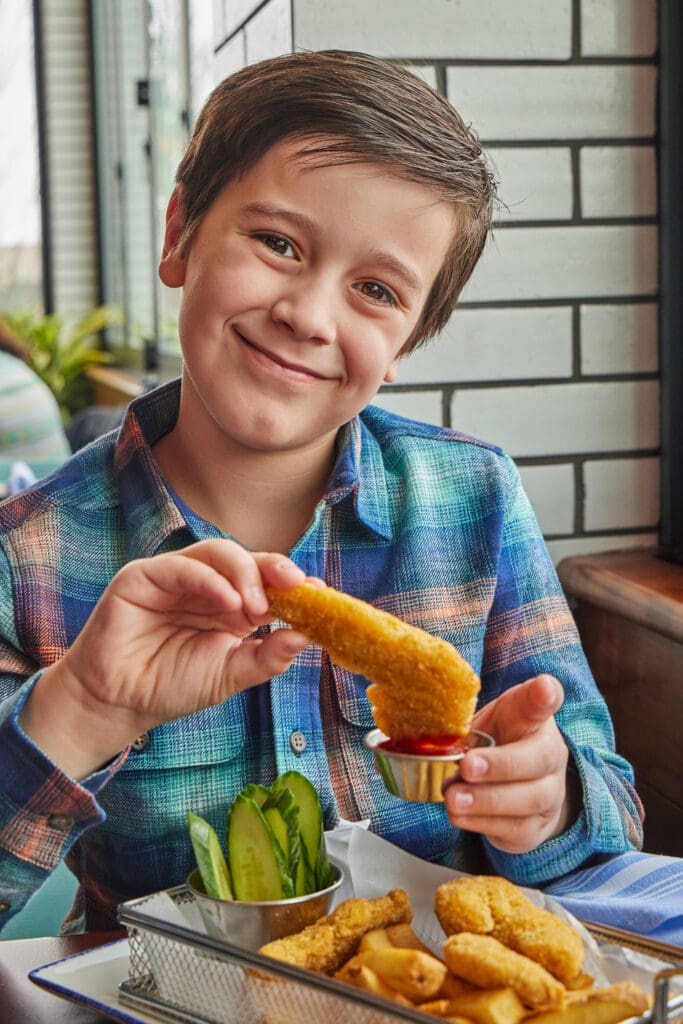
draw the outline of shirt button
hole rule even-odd
[[[11,904],[7,902],[3,901],[1,902],[0,903],[0,913],[4,913],[8,912],[11,908]]]
[[[289,741],[290,747],[295,754],[299,755],[303,753],[307,746],[307,740],[304,734],[301,731],[295,730],[290,734]]]
[[[74,818],[69,816],[57,814],[53,814],[48,817],[48,823],[50,827],[60,831],[66,831],[74,825]]]
[[[131,749],[136,752],[141,752],[149,745],[150,737],[147,732],[142,732],[131,744]]]

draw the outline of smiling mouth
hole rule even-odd
[[[288,361],[255,343],[239,331],[235,330],[238,339],[252,351],[259,354],[262,358],[271,362],[279,366],[284,370],[302,377],[324,380],[330,379],[328,377],[305,366]]]

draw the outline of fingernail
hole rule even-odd
[[[473,805],[473,794],[465,790],[461,790],[456,788],[456,789],[453,799],[453,810],[456,812],[468,811]]]
[[[470,778],[479,778],[485,775],[488,770],[488,760],[476,755],[469,761],[469,770],[468,774]]]

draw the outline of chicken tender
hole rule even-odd
[[[452,645],[365,602],[328,587],[305,583],[289,590],[265,589],[271,613],[303,632],[315,643],[325,648],[335,664],[365,676],[372,684],[367,691],[376,724],[392,740],[421,736],[449,735],[463,736],[469,733],[480,685],[479,677]]]
[[[368,900],[357,898],[351,898],[341,903],[329,914],[295,934],[275,940],[261,947],[260,953],[291,964],[327,974],[332,974],[355,953],[361,939],[368,931],[394,924],[412,921],[413,914],[409,899],[404,890],[396,889],[390,891],[387,895]]]
[[[464,931],[492,936],[511,949],[528,957],[540,964],[563,983],[571,985],[581,975],[585,953],[582,939],[576,930],[555,915],[531,902],[514,884],[503,878],[495,876],[459,877],[443,884],[437,888],[435,900],[436,915],[447,935]]]
[[[538,1009],[557,1009],[566,1005],[566,988],[538,963],[510,949],[492,936],[463,932],[448,937],[443,948],[444,956],[447,966],[453,973],[482,988],[492,988],[511,987],[528,1007]]]

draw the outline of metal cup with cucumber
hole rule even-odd
[[[214,827],[193,812],[188,810],[187,820],[198,869],[206,894],[216,899],[259,902],[284,900],[319,892],[328,888],[337,877],[328,860],[324,838],[322,812],[317,793],[311,782],[297,771],[288,771],[277,778],[270,788],[255,784],[249,785],[239,793],[228,809],[226,833],[226,857]]]

